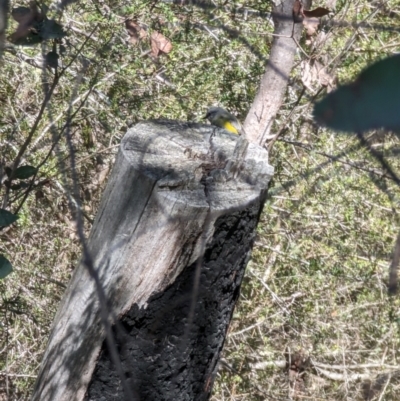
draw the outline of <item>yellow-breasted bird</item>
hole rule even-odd
[[[208,109],[205,117],[210,121],[210,123],[218,127],[223,128],[229,132],[239,135],[241,134],[242,127],[237,118],[226,110],[220,107],[213,106]]]

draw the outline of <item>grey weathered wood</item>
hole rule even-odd
[[[236,238],[235,249],[241,257],[235,257],[231,264],[240,259],[240,270],[247,260],[258,212],[262,206],[263,196],[273,172],[268,163],[267,151],[255,145],[244,143],[242,139],[210,126],[169,121],[151,121],[141,123],[130,129],[123,139],[112,173],[102,198],[101,204],[89,238],[89,247],[111,308],[117,316],[122,317],[134,310],[144,314],[155,294],[161,294],[185,277],[187,266],[196,266],[196,261],[201,261],[209,244],[218,242],[218,249],[224,248],[225,232],[220,219],[235,215],[236,222],[242,218],[244,211],[252,209],[253,224],[247,232],[242,251]],[[75,271],[56,316],[33,396],[34,401],[61,401],[84,400],[105,336],[100,320],[99,303],[94,284],[82,263]],[[241,148],[248,152],[242,161]],[[220,258],[222,265],[229,257]],[[180,286],[188,286],[187,282],[179,282]],[[216,359],[210,362],[215,367]],[[241,277],[236,286],[240,285]]]

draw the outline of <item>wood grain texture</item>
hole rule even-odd
[[[208,126],[170,121],[152,121],[141,123],[130,129],[123,139],[114,167],[103,196],[89,239],[89,247],[110,306],[120,321],[131,313],[138,315],[149,313],[155,315],[153,297],[159,297],[181,279],[189,277],[179,285],[188,289],[193,283],[193,268],[216,241],[222,252],[228,231],[219,232],[229,218],[236,215],[234,227],[239,227],[243,217],[236,217],[242,213],[252,217],[253,223],[248,226],[241,256],[235,257],[235,268],[244,271],[264,193],[274,170],[268,164],[267,151],[252,144],[248,145],[246,158],[239,163],[233,179],[231,166],[239,138]],[[105,336],[100,320],[99,303],[94,284],[82,263],[75,271],[59,309],[44,357],[32,399],[36,401],[84,400]],[[217,327],[223,337],[233,309],[223,311],[225,325]],[[188,311],[186,307],[180,311],[183,322]],[[239,250],[240,240],[233,245]],[[155,319],[152,326],[160,324]]]

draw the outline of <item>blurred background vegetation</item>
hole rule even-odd
[[[68,212],[68,194],[71,186],[70,147],[62,135],[69,132],[77,163],[80,195],[88,233],[120,141],[129,126],[143,119],[164,118],[202,122],[208,105],[222,105],[243,120],[253,100],[266,63],[272,39],[271,2],[261,1],[218,1],[187,4],[162,1],[79,0],[60,11],[52,3],[37,4],[49,19],[59,22],[66,34],[46,36],[40,43],[23,47],[7,42],[1,61],[0,88],[0,163],[3,170],[11,166],[29,133],[33,136],[20,164],[40,167],[34,178],[16,181],[17,187],[9,190],[2,182],[0,198],[8,211],[19,214],[18,222],[0,232],[0,253],[11,261],[15,271],[0,282],[0,400],[27,400],[32,389],[56,309],[81,253],[73,216]],[[337,84],[347,82],[375,60],[400,51],[400,0],[330,0],[312,4],[330,9],[313,38],[303,37],[285,100],[272,132],[284,131],[269,155],[276,172],[258,231],[256,246],[243,284],[241,298],[234,314],[212,400],[397,400],[400,389],[399,349],[400,299],[387,296],[388,269],[399,228],[399,189],[354,137],[336,134],[316,126],[312,118],[313,102]],[[376,131],[369,133],[368,142],[398,170],[398,134]],[[168,54],[156,54],[153,34],[170,47]],[[46,94],[56,79],[55,89],[43,114],[39,114]],[[10,18],[7,35],[17,32],[18,22]],[[10,9],[30,5],[13,1]],[[137,28],[128,29],[125,20],[130,20]]]

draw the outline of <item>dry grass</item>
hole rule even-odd
[[[396,400],[399,389],[397,366],[399,343],[399,300],[387,297],[386,284],[388,266],[399,227],[397,213],[398,189],[391,181],[368,170],[381,171],[381,167],[362,149],[353,149],[357,143],[353,138],[335,135],[311,125],[311,97],[320,86],[314,82],[289,116],[299,96],[301,69],[298,65],[276,128],[287,127],[283,141],[277,143],[270,157],[277,172],[259,229],[257,244],[242,290],[242,296],[232,323],[214,396],[214,400],[286,400],[295,398],[309,400]],[[73,109],[78,111],[70,125],[80,180],[80,195],[87,218],[87,231],[95,213],[108,168],[112,165],[116,148],[128,125],[142,119],[160,117],[200,121],[208,105],[219,102],[243,119],[253,98],[268,52],[271,26],[266,18],[235,16],[222,9],[202,9],[159,2],[154,6],[139,1],[127,2],[79,2],[66,9],[62,21],[69,30],[62,62],[72,64],[61,78],[48,109],[39,124],[23,164],[39,165],[50,151],[52,141],[50,123],[55,120],[55,133],[61,133],[74,90],[78,100]],[[74,232],[74,221],[68,210],[69,152],[65,141],[60,141],[57,158],[54,153],[40,169],[35,188],[21,209],[19,223],[0,233],[0,252],[12,261],[15,272],[0,282],[0,400],[28,400],[53,317],[70,275],[80,256],[80,247]],[[366,21],[372,25],[363,28],[326,26],[317,50],[302,42],[306,52],[312,52],[342,80],[348,80],[372,60],[399,49],[398,33],[381,29],[399,21],[400,5],[398,0],[382,2],[353,1],[337,3],[336,21]],[[0,118],[1,164],[11,164],[33,124],[43,100],[43,71],[27,62],[31,59],[41,60],[41,47],[7,50],[3,56],[0,96],[2,111]],[[147,45],[129,46],[123,22],[124,17],[134,18],[172,39],[173,51],[169,56],[153,61],[146,55]],[[391,151],[398,146],[398,136],[378,133],[370,140],[398,168],[397,156]],[[14,211],[21,201],[21,192],[15,191],[10,199],[10,210]],[[285,360],[298,361],[298,354],[309,363],[287,369]],[[268,12],[264,2],[256,0],[245,6]],[[341,159],[351,165],[329,159],[320,152],[332,155],[342,153]],[[51,82],[53,74],[47,71],[45,79]]]
[[[233,321],[225,350],[225,361],[236,370],[222,369],[218,385],[221,395],[215,399],[244,400],[253,399],[366,400],[379,399],[396,400],[400,386],[398,361],[399,355],[399,299],[387,295],[388,266],[399,226],[395,210],[399,200],[396,185],[386,181],[391,199],[374,183],[366,173],[339,163],[328,163],[320,170],[305,178],[301,177],[324,163],[327,159],[280,143],[274,154],[282,165],[274,180],[281,183],[272,189],[272,195],[263,216],[253,260],[248,269],[241,299]],[[370,158],[366,151],[360,150],[351,155],[353,161],[357,159],[360,164],[381,169]],[[347,137],[337,137],[330,146],[332,155],[355,142]],[[321,143],[329,143],[326,133],[309,137],[315,149]],[[362,396],[362,390],[370,379],[373,383],[374,397]],[[285,362],[289,358],[295,361],[299,353],[306,361],[289,369]],[[397,145],[398,138],[386,138],[390,147]],[[377,385],[383,374],[387,379],[387,386]],[[295,166],[293,159],[304,161]]]

